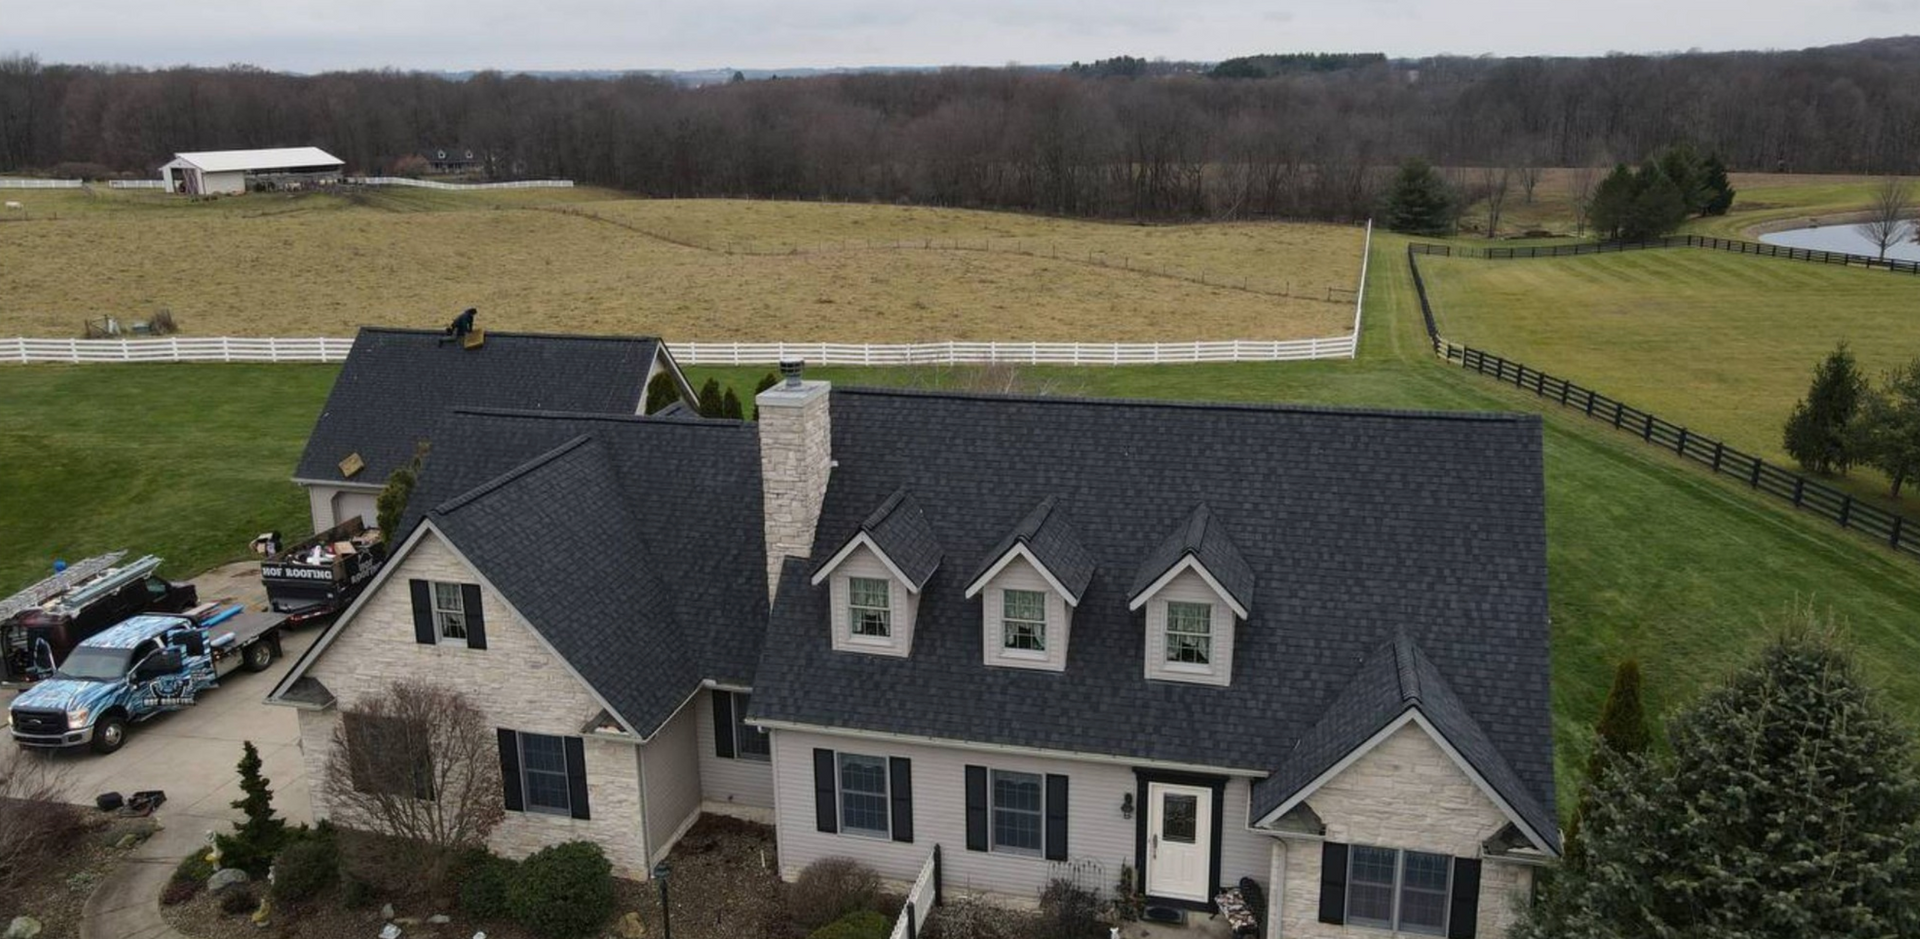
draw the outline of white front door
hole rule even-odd
[[[1148,786],[1146,892],[1149,896],[1205,902],[1210,900],[1210,864],[1212,852],[1213,791],[1209,788],[1150,782]]]

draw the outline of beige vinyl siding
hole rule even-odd
[[[832,572],[828,579],[831,592],[831,624],[834,649],[841,651],[904,657],[910,654],[917,600],[870,549],[863,545],[854,549]],[[885,641],[852,635],[848,607],[849,589],[848,580],[852,577],[883,579],[890,585],[890,637]]]
[[[489,648],[475,651],[457,643],[426,645],[415,642],[409,579],[480,583],[480,578],[435,533],[428,531],[371,595],[307,671],[348,707],[365,695],[377,693],[393,679],[425,680],[460,690],[485,714],[489,727],[566,737],[581,737],[581,727],[603,707],[502,599],[482,583],[482,603]],[[591,820],[531,812],[510,812],[488,840],[494,850],[515,858],[567,840],[586,839],[601,844],[616,868],[626,875],[644,877],[650,865],[642,840],[638,752],[632,742],[586,737],[583,745]],[[301,712],[302,746],[316,818],[328,815],[325,763],[337,712]]]
[[[1236,617],[1223,598],[1194,571],[1187,570],[1178,575],[1150,597],[1145,605],[1146,627],[1145,674],[1148,679],[1222,685],[1228,685],[1231,680]],[[1193,668],[1182,668],[1166,660],[1167,601],[1195,602],[1211,604],[1212,653],[1210,667],[1203,671]]]
[[[983,612],[982,646],[984,663],[990,666],[1029,668],[1063,671],[1065,667],[1070,628],[1071,610],[1058,592],[1054,591],[1037,569],[1023,558],[1016,558],[999,571],[983,588],[978,596]],[[1044,656],[1004,649],[1004,594],[1007,589],[1037,591],[1046,595],[1046,648]]]
[[[715,755],[712,696],[718,692],[703,689],[698,698],[696,723],[702,796],[708,809],[770,821],[769,811],[774,806],[772,765],[770,761],[722,758]]]
[[[1507,824],[1506,817],[1417,724],[1405,725],[1305,800],[1326,824],[1327,841],[1439,853],[1459,858],[1480,858],[1482,843]],[[1280,935],[1288,937],[1355,937],[1383,935],[1381,930],[1318,923],[1317,914],[1322,851],[1319,843],[1290,843],[1286,860],[1285,906]],[[1487,858],[1482,867],[1477,934],[1484,939],[1499,939],[1510,929],[1518,901],[1531,889],[1531,868]]]
[[[1137,792],[1137,779],[1129,766],[1026,755],[1016,755],[785,730],[774,733],[775,783],[781,811],[776,824],[782,876],[792,880],[807,865],[824,857],[850,856],[875,867],[888,881],[911,882],[934,845],[941,844],[946,891],[981,891],[1032,902],[1053,875],[1057,864],[1036,856],[966,850],[965,765],[1037,774],[1063,774],[1069,777],[1068,854],[1072,861],[1093,861],[1100,869],[1096,880],[1103,893],[1109,893],[1122,865],[1135,863],[1136,827],[1143,815],[1137,810],[1133,821],[1121,818],[1122,797]],[[812,751],[817,748],[882,757],[905,757],[912,761],[915,841],[911,844],[816,830]],[[1266,885],[1271,837],[1247,829],[1248,780],[1234,777],[1226,786],[1222,832],[1222,879],[1230,884],[1247,875]]]
[[[699,772],[697,710],[690,701],[641,748],[639,757],[646,825],[645,832],[650,861],[657,862],[700,811],[702,780]],[[696,698],[705,698],[706,691],[696,693]]]

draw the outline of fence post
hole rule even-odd
[[[1676,454],[1684,457],[1689,436],[1689,430],[1685,427],[1681,427],[1678,442],[1676,446]]]
[[[1622,425],[1624,407],[1623,402],[1616,400],[1615,403],[1613,419],[1613,425],[1615,429],[1620,429]]]
[[[1796,476],[1794,490],[1792,498],[1793,505],[1797,508],[1802,505],[1806,478],[1803,476]]]
[[[1750,487],[1757,489],[1763,463],[1758,457],[1754,457],[1750,473]]]
[[[943,903],[942,880],[942,859],[941,848],[937,843],[933,848],[933,876],[932,880],[933,892],[933,904],[938,907]]]
[[[1593,416],[1595,400],[1595,392],[1591,389],[1586,389],[1585,415],[1590,418]]]
[[[1712,461],[1712,470],[1716,475],[1720,472],[1724,446],[1724,442],[1716,441]]]
[[[1645,419],[1643,423],[1643,441],[1650,442],[1654,419],[1654,415],[1650,412],[1645,415]]]
[[[1904,517],[1896,514],[1894,518],[1889,539],[1889,546],[1893,549],[1898,550],[1900,545]]]
[[[1849,527],[1851,509],[1853,502],[1853,497],[1849,494],[1844,497],[1843,503],[1838,519],[1838,523],[1843,529]]]

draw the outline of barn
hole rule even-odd
[[[250,180],[273,188],[300,188],[339,181],[344,165],[343,161],[321,149],[313,147],[175,153],[175,158],[159,168],[167,192],[194,194],[239,193],[247,191]]]

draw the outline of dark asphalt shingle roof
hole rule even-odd
[[[865,534],[907,578],[912,589],[918,591],[939,566],[943,556],[942,548],[919,506],[907,489],[893,491],[873,512],[861,520],[856,530],[841,540],[834,550],[836,554],[860,534]],[[830,553],[822,562],[832,559]]]
[[[1069,601],[1077,603],[1095,573],[1095,562],[1082,544],[1057,499],[1050,495],[1028,512],[1004,538],[986,553],[967,583],[975,583],[1017,545],[1024,545],[1070,594]]]
[[[963,599],[966,569],[943,568],[924,587],[911,654],[904,658],[835,653],[828,634],[827,587],[808,584],[806,562],[787,563],[754,685],[752,716],[758,719],[1268,772],[1281,768],[1373,651],[1401,630],[1419,645],[1458,703],[1537,805],[1554,806],[1549,706],[1543,470],[1539,420],[1529,415],[1441,414],[839,390],[832,397],[832,472],[812,557],[823,558],[889,493],[908,488],[949,554],[981,559],[1006,538],[1006,525],[1050,497],[1071,508],[1075,530],[1096,567],[1074,618],[1065,672],[989,667],[981,660],[980,602]],[[1127,610],[1133,575],[1203,503],[1231,532],[1251,578],[1251,618],[1236,625],[1234,670],[1227,688],[1145,679],[1144,611]]]
[[[660,345],[658,339],[637,337],[594,337],[488,332],[483,346],[468,350],[456,342],[442,342],[442,331],[362,327],[310,435],[294,477],[303,480],[383,485],[390,473],[412,457],[418,443],[429,438],[442,413],[452,407],[499,407],[633,415],[643,403],[645,382]],[[366,467],[349,479],[341,474],[338,464],[351,453],[359,453]]]
[[[402,532],[428,517],[624,720],[648,736],[706,679],[744,685],[751,683],[767,616],[758,442],[755,425],[742,422],[470,409],[450,411],[440,423]]]
[[[1187,556],[1192,555],[1242,608],[1250,610],[1255,586],[1253,574],[1244,557],[1205,503],[1201,503],[1167,536],[1139,566],[1129,593],[1130,599],[1137,597]]]
[[[1408,710],[1417,709],[1525,822],[1558,849],[1557,817],[1518,776],[1498,748],[1453,691],[1438,668],[1404,632],[1375,650],[1312,726],[1299,739],[1273,775],[1255,784],[1250,815],[1255,821],[1279,807]]]

